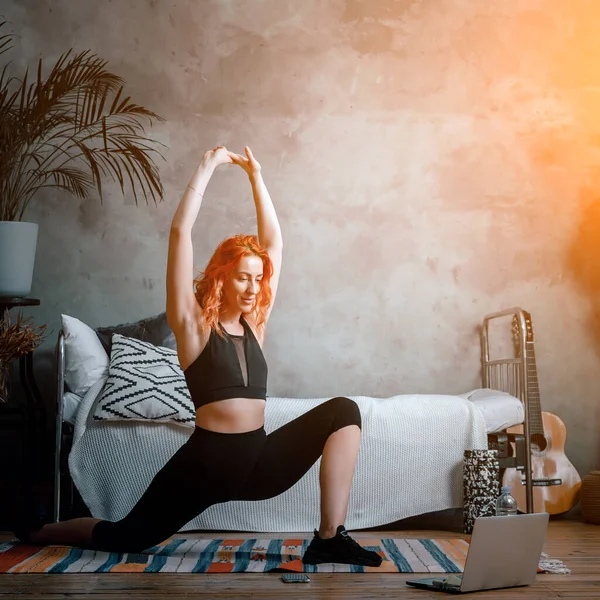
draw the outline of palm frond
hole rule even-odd
[[[13,48],[12,41],[14,34],[4,34],[0,36],[0,55],[8,51]],[[6,20],[0,23],[0,30],[7,24]]]
[[[42,59],[38,61],[36,77],[30,81],[28,69],[21,79],[6,76],[6,66],[0,76],[0,219],[21,218],[31,197],[42,187],[58,187],[84,199],[95,187],[102,203],[102,179],[111,178],[120,185],[123,194],[130,185],[136,204],[140,195],[155,202],[162,200],[163,190],[154,155],[164,158],[158,149],[163,145],[146,135],[145,124],[163,120],[158,114],[132,101],[124,92],[124,79],[107,70],[107,62],[88,50],[77,53],[70,50],[60,56],[44,80]],[[5,41],[12,36],[0,36],[0,54],[3,50]],[[84,163],[87,171],[81,170]]]
[[[34,189],[30,190],[32,194],[46,187],[56,188],[65,190],[80,198],[87,198],[93,188],[93,182],[90,177],[89,174],[80,169],[72,168],[56,168],[45,172],[42,180],[38,182]]]
[[[48,172],[48,176],[54,180],[53,187],[60,187],[68,190],[79,198],[84,198],[88,197],[89,193],[93,188],[93,182],[88,173],[80,169],[70,168],[55,168]]]

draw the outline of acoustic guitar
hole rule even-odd
[[[551,514],[565,513],[577,504],[581,485],[581,479],[577,471],[568,459],[564,451],[567,431],[563,421],[557,415],[547,412],[542,412],[540,398],[535,355],[533,327],[530,314],[523,311],[526,323],[526,380],[529,409],[529,426],[530,430],[533,502],[533,512],[547,512]],[[526,512],[526,496],[525,473],[510,467],[504,473],[503,484],[512,488],[512,494],[516,500],[519,510]],[[523,433],[525,427],[521,425],[506,429],[510,433]],[[518,321],[516,315],[513,319],[513,335],[518,332]],[[515,339],[521,338],[515,334]]]

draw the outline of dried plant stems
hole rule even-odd
[[[9,380],[12,361],[17,358],[35,350],[43,341],[46,325],[42,325],[36,326],[32,324],[32,317],[23,318],[19,313],[16,324],[11,324],[9,311],[7,308],[0,323],[0,402],[7,402],[9,391]]]

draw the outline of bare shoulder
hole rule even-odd
[[[173,331],[176,339],[178,357],[181,367],[184,371],[196,360],[203,350],[207,343],[210,335],[210,328],[205,321],[200,308],[193,311],[184,319],[180,323]]]

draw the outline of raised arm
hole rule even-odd
[[[266,249],[272,262],[274,271],[271,279],[272,301],[269,314],[274,302],[278,286],[282,262],[283,239],[279,223],[273,203],[261,174],[261,166],[252,154],[250,148],[246,145],[245,150],[246,157],[228,151],[232,162],[241,166],[247,172],[252,188],[256,210],[258,229],[258,239],[262,247]]]
[[[176,334],[185,327],[198,322],[199,308],[193,290],[193,250],[191,232],[199,212],[204,192],[214,171],[221,164],[233,162],[224,147],[218,147],[205,153],[203,158],[187,186],[182,198],[173,218],[170,230],[166,278],[166,311],[167,319],[171,328]]]

